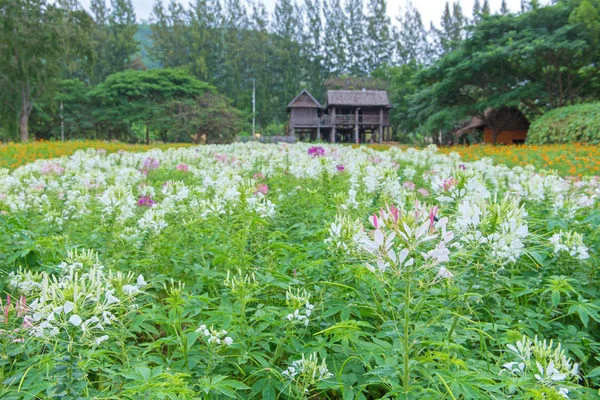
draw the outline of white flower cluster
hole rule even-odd
[[[27,270],[23,270],[20,266],[18,272],[11,272],[8,276],[8,280],[7,282],[9,287],[27,296],[29,296],[35,292],[41,289],[41,275],[32,272]]]
[[[321,381],[333,376],[329,371],[324,358],[320,363],[317,353],[312,353],[306,359],[303,353],[301,360],[292,361],[292,365],[282,372],[282,375],[286,377],[291,381],[295,382],[299,386],[307,390],[311,386],[316,384]]]
[[[233,342],[233,338],[226,336],[228,332],[225,330],[215,330],[212,326],[208,327],[203,324],[196,330],[197,333],[201,333],[205,339],[208,344],[223,345],[230,346]]]
[[[11,276],[10,284],[17,290],[21,290],[34,300],[29,305],[29,314],[23,318],[31,336],[46,339],[70,332],[73,327],[78,328],[76,333],[82,342],[99,344],[109,338],[104,332],[107,327],[120,320],[129,310],[121,304],[124,299],[129,304],[146,284],[143,277],[139,275],[135,286],[136,290],[126,290],[134,279],[133,274],[105,272],[94,253],[87,251],[69,253],[68,261],[60,265],[60,275],[52,276],[44,272],[35,274],[28,271],[23,271]],[[118,295],[116,288],[120,288]]]
[[[309,319],[315,306],[309,302],[310,294],[303,289],[303,290],[288,288],[286,295],[286,301],[289,306],[295,310],[286,316],[287,321],[299,322],[308,327]]]
[[[350,254],[353,248],[352,244],[358,241],[363,235],[362,229],[363,229],[362,225],[358,219],[353,220],[347,215],[337,213],[335,221],[331,223],[329,230],[329,235],[324,242],[334,248]]]
[[[505,363],[500,374],[505,371],[518,376],[533,375],[539,385],[552,388],[561,396],[568,399],[569,390],[566,386],[569,381],[576,381],[578,378],[578,371],[579,365],[566,356],[560,343],[554,348],[552,340],[548,342],[545,340],[541,341],[536,336],[533,341],[525,335],[521,341],[517,341],[515,345],[507,345],[508,348],[518,360]]]
[[[480,200],[470,199],[462,201],[459,205],[453,226],[459,237],[461,243],[470,247],[479,248],[484,244],[490,261],[502,264],[515,261],[522,255],[525,246],[523,242],[529,235],[528,225],[525,219],[527,214],[524,208],[517,199],[506,197],[500,201],[494,200]]]
[[[424,267],[430,268],[437,267],[438,271],[435,280],[454,277],[452,273],[441,264],[450,260],[450,251],[447,246],[454,238],[453,232],[447,230],[448,217],[437,218],[438,208],[434,207],[428,210],[422,205],[417,205],[415,209],[408,212],[391,205],[386,210],[381,209],[379,213],[371,216],[369,220],[374,229],[368,234],[363,234],[358,240],[357,246],[373,261],[367,262],[366,266],[371,272],[384,273],[389,269],[396,275],[401,275],[403,271],[415,264],[415,258],[409,256],[419,251],[425,262]],[[435,245],[430,243],[437,239]]]
[[[574,232],[566,232],[560,231],[559,233],[555,234],[551,237],[550,242],[554,247],[554,253],[560,253],[565,252],[569,254],[569,256],[582,260],[589,258],[588,249],[583,242],[583,237],[581,234]]]

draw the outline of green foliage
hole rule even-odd
[[[0,3],[0,35],[4,44],[0,47],[0,84],[3,88],[0,97],[4,100],[3,104],[19,119],[19,133],[22,141],[29,141],[29,117],[39,97],[50,96],[54,92],[62,74],[70,71],[78,65],[85,64],[84,58],[90,58],[89,50],[90,42],[90,17],[82,10],[75,11],[53,4],[49,4],[44,0],[23,1],[3,0]]]
[[[556,388],[565,385],[572,399],[595,399],[600,382],[600,304],[599,299],[600,211],[592,196],[599,183],[592,179],[573,182],[523,168],[511,170],[484,162],[469,163],[428,150],[378,152],[369,148],[327,147],[325,157],[309,157],[307,145],[271,146],[236,144],[108,155],[92,149],[60,160],[41,161],[10,173],[0,170],[0,183],[5,197],[0,198],[0,257],[2,301],[0,348],[0,396],[4,399],[39,398],[84,398],[215,399],[238,398],[293,399],[470,398],[558,399]],[[489,240],[526,222],[524,241],[509,246],[522,252],[514,261],[502,261],[490,244],[467,238],[477,232]],[[399,254],[385,258],[384,272],[376,271],[372,252],[354,250],[363,227],[369,241],[377,237],[372,222],[376,212],[386,246]],[[19,305],[22,292],[29,307],[46,294],[49,304],[41,318],[54,313],[50,323],[61,328],[54,336],[34,336],[25,323],[34,311]],[[566,251],[557,252],[549,239],[561,229],[579,231],[589,249],[589,259],[577,259]],[[538,361],[546,371],[551,360],[557,369],[565,356],[582,364],[571,381],[537,380]],[[439,194],[468,197],[482,214],[473,227],[461,233],[458,225],[465,199],[438,202]],[[448,240],[449,259],[438,265],[422,256],[438,248],[441,234]],[[444,192],[430,177],[435,167],[449,171]],[[399,224],[386,206],[394,201],[421,208],[398,211]],[[259,214],[251,205],[268,201],[276,205],[272,215]],[[409,173],[414,187],[427,188],[430,194],[394,188],[406,183]],[[521,356],[509,348],[518,341],[533,352]],[[142,195],[157,202],[152,208],[135,204]],[[529,189],[517,198],[512,192],[514,182]],[[505,365],[523,362],[524,375]],[[369,190],[366,184],[374,180],[386,190]],[[269,187],[265,197],[255,194],[262,184]],[[442,264],[453,276],[437,277]],[[353,208],[348,194],[353,192],[359,207]],[[89,324],[82,330],[74,314]],[[592,198],[591,204],[583,205],[580,197]],[[235,192],[237,201],[223,199]],[[484,199],[485,188],[495,191]]]
[[[429,131],[453,130],[472,117],[484,118],[484,111],[489,108],[518,107],[530,114],[541,115],[549,108],[556,108],[579,101],[597,98],[600,73],[596,65],[599,53],[588,23],[574,17],[578,10],[572,2],[559,2],[554,5],[543,7],[535,7],[530,11],[519,15],[491,16],[485,18],[472,28],[471,35],[452,51],[447,53],[430,67],[423,70],[415,77],[416,92],[410,99],[408,109],[415,119],[421,121]],[[486,121],[493,131],[503,130],[502,121]]]
[[[283,136],[285,131],[285,124],[283,123],[279,123],[275,122],[266,126],[263,131],[261,133],[267,136]]]
[[[146,142],[149,142],[149,130],[164,132],[170,129],[173,122],[169,115],[170,102],[177,100],[185,100],[194,99],[215,90],[212,86],[195,78],[183,70],[161,69],[142,71],[129,70],[111,75],[89,93],[90,98],[98,105],[93,111],[96,121],[117,136],[128,135],[131,124],[138,123],[144,124],[147,128]]]
[[[547,113],[532,123],[527,136],[527,142],[533,144],[558,143],[571,143],[578,142],[596,144],[600,144],[600,103],[585,104],[563,107],[555,109]]]

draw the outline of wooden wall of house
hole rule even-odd
[[[501,144],[506,144],[521,143],[525,141],[527,134],[527,130],[508,130],[500,132],[495,142]],[[493,143],[493,139],[492,132],[490,128],[484,128],[484,143]]]
[[[318,112],[318,108],[292,108],[291,111],[290,126],[294,126],[311,125],[316,126],[317,124]]]

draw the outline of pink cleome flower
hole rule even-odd
[[[340,164],[336,166],[336,169],[341,172],[342,171],[346,170],[345,169],[344,165]]]
[[[405,181],[403,184],[403,187],[409,190],[415,190],[416,186],[413,182],[409,181]]]
[[[262,193],[264,195],[266,195],[268,192],[268,186],[265,184],[259,184],[257,187],[256,192],[255,190],[254,194]]]
[[[188,172],[189,170],[189,169],[188,165],[184,164],[178,164],[176,167],[177,170],[184,172]]]
[[[325,150],[323,147],[319,146],[313,146],[308,149],[308,155],[312,156],[313,157],[321,157],[325,155]]]
[[[143,165],[144,169],[149,170],[155,169],[159,167],[160,163],[158,160],[152,157],[148,157],[144,162]]]
[[[137,204],[138,206],[142,207],[146,207],[150,208],[154,206],[157,202],[153,200],[150,196],[142,196],[138,199]]]
[[[41,172],[44,174],[50,174],[61,175],[64,173],[65,169],[57,163],[48,163],[43,166]]]

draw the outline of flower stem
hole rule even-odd
[[[404,372],[403,385],[405,394],[408,395],[410,374],[409,365],[409,333],[410,311],[410,274],[408,270],[406,273],[405,286],[404,319],[404,335],[403,339],[404,351]]]

